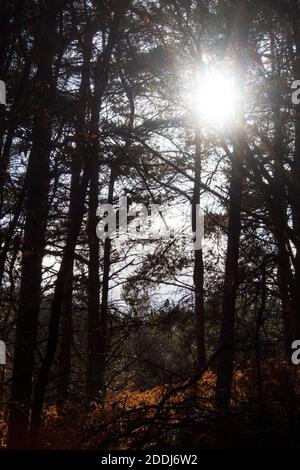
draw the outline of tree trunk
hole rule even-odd
[[[100,330],[98,347],[99,367],[99,375],[100,389],[104,394],[105,390],[105,381],[106,364],[108,341],[108,304],[109,282],[109,276],[111,261],[110,255],[111,249],[111,239],[107,237],[104,243],[103,277],[102,280],[102,292],[100,312]],[[109,185],[108,198],[107,203],[112,205],[113,200],[115,177],[115,168],[112,166]]]
[[[234,156],[232,162],[231,179],[229,193],[229,218],[227,236],[227,249],[225,267],[225,279],[223,291],[222,312],[220,343],[219,357],[217,373],[216,398],[221,407],[227,407],[230,401],[233,373],[234,345],[234,334],[235,312],[236,298],[239,281],[238,276],[239,243],[241,228],[241,209],[243,178],[243,164],[242,155],[238,152],[233,152]]]
[[[194,269],[193,276],[195,292],[195,308],[196,329],[197,351],[197,372],[201,371],[204,368],[206,360],[205,339],[205,320],[204,297],[204,276],[203,255],[202,248],[196,248],[194,252]],[[198,131],[196,131],[195,136],[196,145],[195,154],[195,164],[194,187],[192,202],[192,230],[195,235],[197,228],[197,211],[199,211],[200,199],[201,167],[201,138]]]
[[[96,215],[98,204],[99,182],[99,166],[96,158],[93,163],[93,168],[91,176],[89,199],[89,216],[88,229],[89,251],[88,280],[88,354],[86,391],[89,398],[93,399],[97,397],[101,386],[100,377],[100,362],[98,352],[100,340],[99,333],[100,293],[99,264],[99,240],[96,233],[97,219]]]
[[[70,271],[66,277],[64,298],[62,309],[62,322],[61,329],[60,348],[58,356],[57,379],[57,390],[58,398],[57,402],[60,404],[64,402],[68,398],[71,375],[71,358],[73,339],[72,293],[73,285],[73,262]]]
[[[226,409],[230,403],[233,375],[235,313],[237,293],[239,283],[238,264],[241,227],[241,211],[243,191],[243,170],[245,151],[243,125],[243,105],[241,101],[236,111],[237,126],[235,134],[233,137],[233,151],[231,165],[231,172],[229,194],[229,215],[227,235],[227,248],[225,264],[225,274],[222,304],[222,312],[219,357],[217,371],[216,396],[216,403],[222,409]],[[246,71],[246,50],[248,34],[249,16],[249,7],[247,2],[243,1],[239,6],[239,10],[236,23],[237,77],[238,82],[237,87],[239,92],[237,95],[243,96],[244,82],[244,78]]]

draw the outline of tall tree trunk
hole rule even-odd
[[[197,351],[197,371],[199,372],[204,368],[206,360],[205,337],[205,320],[204,297],[204,276],[203,255],[202,248],[195,248],[194,255],[194,268],[193,277],[195,292],[195,309],[196,329]],[[196,131],[195,136],[195,141],[196,145],[195,152],[195,163],[194,186],[192,202],[192,230],[196,237],[200,235],[195,233],[199,227],[197,227],[197,212],[199,212],[201,179],[201,139],[199,131]]]
[[[275,235],[274,233],[278,251],[277,278],[279,293],[281,303],[283,324],[284,342],[285,353],[287,358],[289,358],[291,353],[291,346],[293,335],[293,325],[295,324],[296,312],[292,300],[294,297],[295,282],[291,267],[289,252],[288,252],[286,244],[286,238],[283,232],[275,227]]]
[[[233,372],[234,346],[234,334],[235,314],[236,298],[239,281],[238,276],[239,244],[241,228],[241,209],[243,178],[243,162],[241,153],[237,151],[233,153],[229,197],[229,219],[227,233],[227,248],[225,266],[225,278],[223,290],[222,313],[219,358],[217,372],[216,398],[221,407],[226,407],[230,402]]]
[[[220,347],[218,357],[216,392],[216,403],[223,410],[230,404],[233,375],[235,314],[237,292],[239,284],[238,264],[241,227],[241,213],[243,190],[243,170],[245,151],[243,125],[243,106],[241,101],[236,111],[237,126],[235,134],[233,137],[233,150],[231,164],[231,170],[229,194],[229,216],[227,234],[227,248],[225,264],[225,274],[223,291],[221,329],[220,338]],[[237,85],[238,93],[242,98],[244,87],[244,80],[246,64],[246,53],[249,19],[249,9],[248,2],[245,0],[238,5],[239,9],[237,17],[236,28],[237,71],[236,75],[239,82]]]
[[[99,334],[100,295],[99,262],[99,240],[96,233],[97,219],[98,196],[99,190],[99,165],[96,158],[93,163],[93,167],[91,177],[89,199],[89,213],[88,230],[89,252],[88,277],[88,351],[87,374],[87,394],[90,399],[96,398],[99,394],[100,386],[100,372],[99,368],[100,364],[98,353],[100,339]]]
[[[71,358],[73,339],[73,318],[72,311],[73,267],[73,262],[70,270],[66,277],[64,297],[62,309],[62,320],[61,329],[60,348],[58,356],[57,379],[56,378],[57,384],[58,404],[63,403],[68,398],[71,376]]]
[[[45,246],[45,237],[48,207],[48,197],[50,177],[49,172],[49,159],[51,148],[51,116],[53,103],[52,65],[54,54],[54,41],[56,29],[56,16],[55,5],[49,8],[45,3],[42,8],[38,51],[38,63],[36,97],[37,109],[33,132],[33,142],[28,164],[27,177],[26,218],[24,232],[24,247],[23,254],[19,305],[16,323],[16,337],[13,368],[13,372],[8,437],[8,448],[21,448],[27,446],[28,429],[32,387],[32,379],[40,306],[40,293],[43,255]],[[43,16],[47,14],[47,22]]]
[[[110,237],[105,238],[104,247],[103,269],[102,286],[102,293],[100,311],[100,320],[99,341],[98,346],[99,368],[99,380],[100,390],[104,393],[105,391],[106,375],[106,364],[108,341],[108,304],[109,282],[109,277],[111,262],[111,241]],[[116,168],[112,166],[109,184],[108,197],[107,204],[113,204],[114,187],[116,175]]]

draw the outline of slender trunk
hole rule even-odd
[[[106,362],[108,342],[108,304],[109,282],[109,276],[111,261],[110,255],[111,249],[111,239],[107,237],[104,243],[104,253],[102,287],[102,293],[100,311],[100,329],[98,349],[99,365],[100,376],[99,377],[101,391],[105,392],[105,382]],[[108,198],[108,204],[112,204],[113,200],[115,177],[115,169],[112,167],[109,185]]]
[[[245,57],[248,40],[248,31],[250,20],[250,14],[248,2],[246,0],[238,4],[239,8],[236,24],[236,42],[237,58],[236,62],[237,68],[237,96],[241,96],[239,104],[236,108],[236,115],[237,125],[233,137],[233,151],[231,165],[231,170],[229,194],[229,216],[227,234],[227,248],[225,264],[225,273],[222,304],[222,312],[219,357],[217,372],[216,395],[216,403],[222,409],[226,409],[230,403],[233,376],[234,346],[235,313],[237,294],[239,283],[238,263],[239,257],[239,249],[241,229],[241,212],[243,192],[243,180],[245,149],[245,138],[243,129],[244,115],[244,108],[242,99],[244,88],[244,79],[246,71],[247,62],[247,58]]]
[[[263,324],[263,317],[265,310],[267,294],[266,285],[267,274],[266,270],[268,258],[266,255],[261,266],[261,304],[257,312],[256,322],[255,337],[255,349],[256,371],[257,393],[258,402],[261,412],[263,408],[263,385],[262,380],[263,380],[261,368],[261,353],[260,334],[260,330]]]
[[[238,270],[239,244],[241,228],[241,209],[243,178],[243,164],[242,155],[238,152],[234,152],[234,156],[232,162],[231,179],[229,193],[229,218],[227,234],[227,249],[225,267],[225,278],[223,292],[220,343],[219,357],[217,373],[216,398],[221,407],[227,407],[230,401],[233,374],[235,310],[238,285]]]
[[[57,379],[57,385],[58,403],[63,403],[68,398],[71,376],[71,358],[73,339],[73,326],[72,303],[73,275],[73,262],[70,270],[66,277],[64,297],[62,309],[62,318],[61,331],[60,348],[58,356]]]
[[[283,324],[284,343],[285,353],[287,358],[290,357],[293,334],[293,326],[295,322],[295,310],[292,301],[294,289],[294,280],[291,268],[290,259],[283,234],[276,230],[275,237],[278,251],[277,279],[279,290],[279,294],[281,303]]]
[[[205,320],[204,297],[204,272],[202,248],[196,248],[194,252],[194,269],[193,276],[195,292],[195,310],[196,328],[197,350],[197,371],[203,370],[206,361],[205,338]],[[197,212],[199,212],[200,198],[201,168],[201,139],[198,130],[195,136],[196,143],[195,156],[195,166],[194,187],[192,203],[192,227],[193,233],[199,236],[195,231],[200,228],[197,225]]]
[[[99,187],[99,165],[96,159],[93,162],[93,167],[91,177],[89,199],[89,213],[88,230],[89,252],[88,277],[88,351],[87,374],[87,395],[92,399],[98,396],[101,384],[100,377],[98,350],[100,341],[99,334],[100,289],[99,268],[99,240],[96,235],[98,199]]]

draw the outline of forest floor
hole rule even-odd
[[[220,447],[239,448],[264,448],[268,447],[293,448],[300,447],[298,440],[300,428],[300,376],[296,367],[292,368],[283,363],[266,362],[261,369],[261,380],[258,381],[257,371],[251,369],[235,372],[230,410],[221,411],[215,406],[214,393],[216,378],[212,371],[206,371],[201,378],[154,388],[144,391],[132,390],[116,392],[108,391],[104,401],[84,404],[82,400],[72,399],[59,406],[54,404],[45,408],[40,445],[41,449],[151,449],[179,447],[211,449]],[[5,447],[6,421],[2,419],[2,437],[1,446]]]

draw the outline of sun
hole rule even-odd
[[[196,85],[193,90],[193,96],[191,96],[191,106],[196,119],[209,126],[214,127],[224,127],[230,125],[233,121],[237,103],[237,95],[234,84],[233,78],[229,75],[225,73],[215,72],[207,72],[202,78],[198,80]]]

